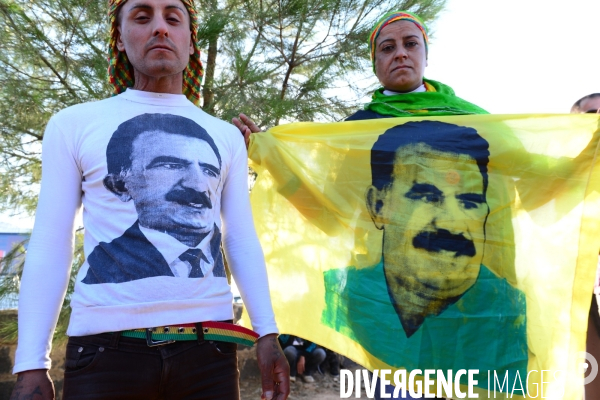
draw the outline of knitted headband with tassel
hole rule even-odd
[[[117,48],[118,23],[117,18],[118,10],[128,0],[109,0],[108,14],[110,26],[108,49],[109,53],[108,62],[108,81],[113,87],[113,91],[114,95],[120,94],[129,87],[133,87],[134,83],[134,77],[133,68],[124,52],[120,52]],[[190,56],[189,62],[183,73],[183,85],[182,89],[183,93],[190,101],[196,105],[200,105],[200,86],[204,72],[200,57],[200,51],[197,38],[198,30],[197,14],[192,0],[181,0],[188,12],[190,19],[192,34],[194,41],[194,54]]]

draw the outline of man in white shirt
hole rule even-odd
[[[69,107],[52,117],[45,131],[42,156],[43,174],[39,202],[22,281],[19,308],[19,342],[13,372],[20,374],[11,399],[54,399],[54,390],[48,374],[51,340],[69,279],[72,257],[75,215],[83,203],[85,261],[76,278],[66,353],[63,399],[107,398],[140,399],[160,398],[239,399],[236,343],[252,342],[258,336],[257,355],[262,377],[264,399],[285,400],[289,393],[289,368],[277,340],[277,330],[270,301],[264,259],[253,225],[247,189],[247,154],[238,129],[197,109],[201,68],[197,38],[198,26],[192,0],[109,0],[110,36],[109,79],[118,95],[106,100]],[[228,264],[243,297],[255,332],[227,323],[232,317],[231,295],[218,249],[221,235]],[[115,134],[122,124],[149,124],[155,128],[139,130],[128,146]]]

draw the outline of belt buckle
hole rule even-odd
[[[152,338],[153,328],[147,328],[146,331],[146,340],[148,347],[155,347],[163,345],[170,344],[176,342],[173,339],[163,340],[154,341]]]

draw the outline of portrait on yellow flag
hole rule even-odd
[[[479,382],[486,383],[486,370],[508,371],[511,379],[519,369],[522,376],[527,372],[526,311],[524,294],[482,265],[485,241],[485,226],[490,210],[486,200],[489,155],[488,142],[472,128],[435,121],[418,121],[392,127],[378,137],[371,150],[371,185],[366,189],[365,203],[375,227],[383,232],[380,261],[372,267],[331,269],[325,272],[325,307],[322,322],[356,340],[370,353],[394,367],[452,370],[480,369]],[[491,358],[482,348],[502,348],[503,353]],[[468,333],[457,340],[462,331]],[[499,329],[504,333],[498,338]]]
[[[475,391],[484,399],[500,395],[526,399],[540,390],[568,393],[559,398],[577,398],[581,393],[580,351],[584,350],[587,315],[600,242],[600,169],[596,160],[600,133],[598,116],[536,115],[503,116],[480,115],[419,118],[390,118],[329,124],[301,123],[282,126],[254,135],[249,149],[250,165],[258,174],[251,195],[255,224],[266,257],[274,309],[280,332],[296,335],[338,352],[369,369],[414,370],[477,370]],[[541,370],[557,372],[543,378]],[[495,377],[505,384],[500,389],[494,381]]]

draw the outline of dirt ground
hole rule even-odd
[[[340,400],[340,383],[333,378],[327,371],[323,375],[319,372],[313,373],[314,383],[304,383],[299,377],[295,382],[291,382],[291,392],[288,400]],[[241,400],[259,400],[262,391],[259,371],[255,355],[255,348],[246,348],[238,351],[238,365],[240,372],[240,386]],[[341,367],[353,371],[362,367],[346,358],[341,358]]]
[[[339,382],[335,382],[329,374],[322,375],[317,372],[312,376],[316,379],[314,383],[305,383],[300,379],[291,383],[291,392],[288,398],[290,400],[308,399],[315,400],[340,400],[340,386]],[[241,380],[240,385],[241,400],[259,400],[261,393],[261,385],[259,376]]]
[[[315,379],[315,383],[304,383],[299,377],[296,382],[291,382],[291,392],[288,400],[340,400],[340,383],[335,381],[329,373],[322,374],[316,371],[313,376]],[[260,400],[260,396],[262,392],[259,369],[256,360],[255,347],[251,348],[243,346],[239,346],[238,355],[238,366],[240,373],[240,388],[241,400]],[[346,358],[341,358],[341,367],[352,370],[360,368],[357,364]],[[242,309],[240,305],[234,303],[234,312],[236,321],[240,318]]]

